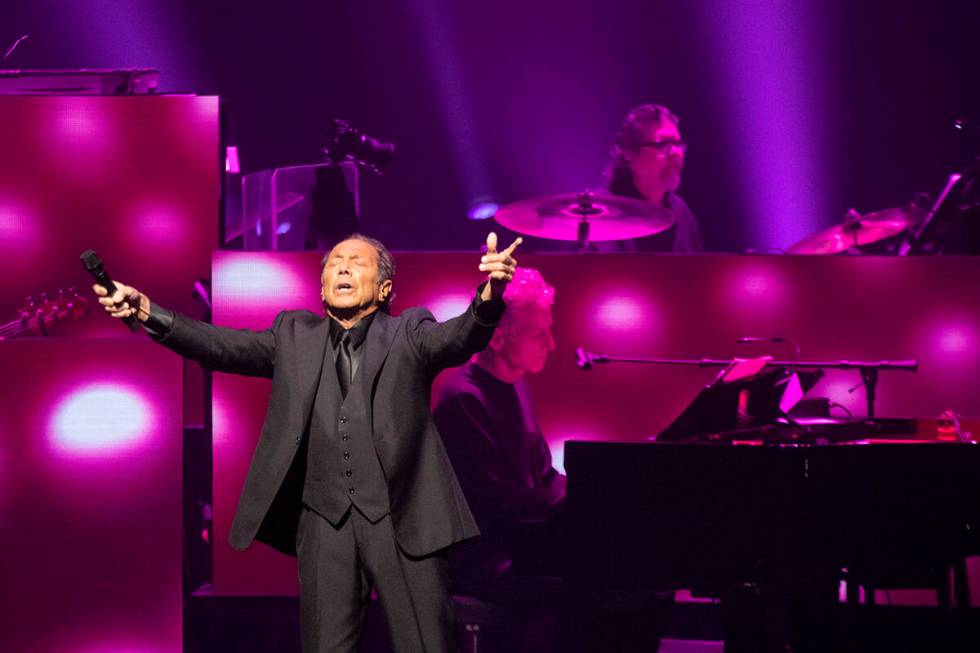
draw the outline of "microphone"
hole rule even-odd
[[[81,254],[80,258],[84,267],[90,273],[97,283],[107,290],[110,296],[116,292],[117,288],[104,269],[103,261],[94,250],[87,250]],[[129,327],[131,331],[136,331],[139,327],[135,315],[130,315],[129,317],[123,318],[123,322]]]
[[[587,351],[584,348],[580,347],[575,349],[576,359],[576,365],[583,370],[591,370],[594,364],[606,363],[610,362],[608,356],[601,354],[594,354]]]
[[[582,348],[580,347],[575,349],[576,359],[576,365],[583,370],[591,370],[593,366],[593,356]]]
[[[780,343],[786,341],[786,337],[741,337],[736,340],[737,344],[766,343]]]

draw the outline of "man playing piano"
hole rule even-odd
[[[536,269],[518,268],[503,297],[508,307],[488,347],[455,372],[440,392],[434,408],[435,421],[482,534],[479,538],[457,545],[450,553],[450,570],[454,593],[477,597],[515,611],[525,623],[524,648],[530,649],[541,644],[542,626],[554,616],[542,602],[542,589],[511,573],[512,557],[524,523],[545,521],[554,516],[565,496],[565,476],[553,468],[550,451],[535,418],[525,374],[540,372],[555,344],[551,332],[554,290]]]

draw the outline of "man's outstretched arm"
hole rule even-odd
[[[229,373],[272,378],[276,348],[275,328],[265,331],[237,330],[214,326],[167,310],[153,303],[148,296],[131,287],[116,281],[117,291],[110,297],[102,285],[94,284],[93,289],[108,314],[120,320],[134,315],[153,338],[182,356],[195,360],[207,368]],[[276,326],[282,317],[281,313],[276,320]]]

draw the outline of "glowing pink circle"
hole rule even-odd
[[[10,198],[0,197],[0,247],[0,251],[7,250],[13,251],[36,247],[39,239],[38,217],[24,205]]]
[[[186,218],[180,210],[172,206],[159,202],[143,204],[133,208],[129,213],[133,231],[141,242],[153,243],[154,246],[161,246],[171,248],[182,247],[192,244],[187,242],[188,227]]]
[[[440,295],[425,302],[424,304],[432,313],[438,321],[445,321],[455,317],[465,312],[472,301],[472,295],[468,294],[460,294],[454,293],[448,294]]]
[[[67,456],[100,457],[134,449],[142,445],[152,436],[155,419],[152,407],[141,393],[129,387],[110,383],[90,384],[74,391],[62,400],[54,410],[48,426],[49,443],[56,452]]]
[[[215,295],[223,298],[228,305],[245,304],[249,306],[264,307],[271,303],[276,306],[286,305],[291,291],[305,288],[306,284],[300,282],[293,268],[286,263],[264,256],[254,254],[246,257],[234,257],[217,262],[214,267]]]
[[[935,337],[935,344],[938,351],[947,354],[961,354],[975,352],[977,348],[976,335],[969,325],[963,324],[947,324],[937,329]]]
[[[599,325],[606,329],[617,332],[631,332],[643,329],[648,329],[652,326],[651,321],[653,310],[649,303],[637,297],[626,295],[617,295],[600,300],[596,307],[596,316]]]

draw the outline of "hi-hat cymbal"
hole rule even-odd
[[[850,249],[872,244],[897,235],[915,226],[926,215],[924,210],[914,206],[907,206],[888,209],[856,217],[807,237],[792,246],[786,252],[790,254],[804,254],[827,255],[840,253]]]
[[[556,240],[585,242],[590,241],[610,241],[637,238],[658,233],[667,229],[674,223],[674,217],[669,210],[642,200],[611,195],[584,192],[548,196],[529,199],[510,204],[499,209],[494,217],[499,224],[521,234]]]

